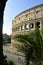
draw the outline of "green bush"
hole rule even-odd
[[[14,65],[16,64],[12,61],[8,61],[8,65]]]
[[[8,62],[6,59],[4,65],[15,65],[15,64],[12,60],[8,60]]]

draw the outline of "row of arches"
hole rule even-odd
[[[35,23],[25,23],[27,24],[23,24],[19,26],[17,26],[13,29],[14,33],[16,31],[26,30],[33,29],[35,28]],[[39,29],[40,27],[40,22],[37,22],[36,24],[38,27]]]

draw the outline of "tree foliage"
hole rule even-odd
[[[34,65],[41,65],[41,64],[43,60],[43,40],[38,27],[36,25],[35,31],[32,32],[27,35],[17,35],[14,37],[12,38],[15,39],[23,44],[23,47],[21,47],[23,52],[24,52],[25,56],[26,65],[29,65],[30,60]],[[20,49],[20,51],[21,51],[21,50]]]

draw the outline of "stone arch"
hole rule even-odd
[[[21,25],[21,30],[24,30],[24,25]]]
[[[28,30],[29,29],[29,25],[27,24],[25,24],[25,30]]]
[[[30,23],[30,29],[34,28],[34,23]]]

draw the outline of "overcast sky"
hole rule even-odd
[[[3,29],[3,33],[7,33],[9,36],[12,32],[12,21],[17,14],[21,13],[21,12],[30,8],[39,4],[43,4],[43,0],[8,0],[6,4],[6,5],[4,13],[4,20]]]

